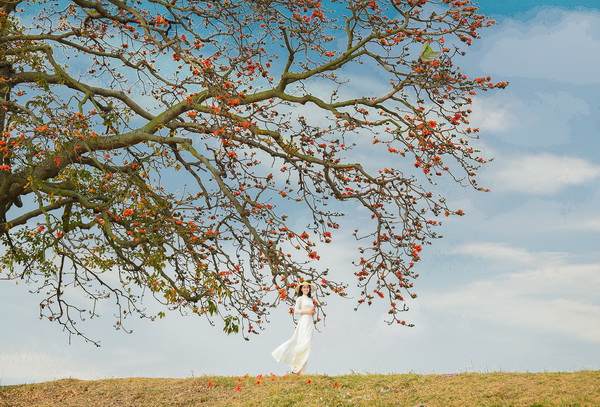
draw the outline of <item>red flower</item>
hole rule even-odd
[[[213,386],[213,382],[211,381],[210,380],[207,384],[208,387],[212,387]]]
[[[238,385],[236,388],[236,391],[241,391],[242,389],[242,387]]]
[[[333,384],[334,387],[338,387],[339,385],[338,381],[335,381]]]

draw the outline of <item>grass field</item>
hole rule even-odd
[[[570,373],[465,373],[454,375],[420,375],[414,374],[325,376],[321,375],[299,376],[294,375],[284,376],[265,375],[236,377],[209,377],[178,379],[134,378],[89,381],[68,379],[36,384],[0,387],[0,406],[12,407],[101,406],[105,407],[148,406],[364,406],[540,406],[600,406],[600,371],[583,371]]]

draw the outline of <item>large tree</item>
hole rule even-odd
[[[414,295],[411,289],[422,246],[435,237],[440,217],[461,214],[435,192],[435,183],[442,179],[477,188],[474,173],[485,160],[468,143],[478,132],[469,126],[470,104],[477,91],[506,86],[486,78],[467,78],[455,64],[481,28],[492,24],[469,1],[443,0],[58,0],[4,0],[0,2],[0,231],[1,237],[0,278],[26,280],[42,296],[41,315],[64,326],[68,331],[82,336],[77,320],[94,315],[99,299],[116,303],[117,326],[131,313],[153,318],[165,313],[147,312],[141,300],[151,295],[166,307],[221,320],[225,332],[253,332],[264,323],[269,308],[289,299],[290,289],[301,280],[315,280],[323,294],[346,295],[346,284],[359,284],[362,303],[381,297],[389,302],[391,320],[406,324],[398,315],[406,309],[404,297]],[[319,266],[319,247],[334,240],[338,232],[356,234],[355,282]],[[359,227],[340,231],[340,217],[350,212]],[[296,222],[296,213],[311,218],[307,225]]]

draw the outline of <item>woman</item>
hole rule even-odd
[[[300,316],[294,333],[291,338],[273,351],[272,354],[276,361],[282,361],[291,366],[293,373],[301,374],[305,373],[306,365],[311,349],[311,342],[315,328],[312,315],[316,314],[316,300],[312,299],[312,292],[316,290],[316,286],[308,282],[302,282],[296,288],[296,293],[301,293],[297,299],[293,313]]]

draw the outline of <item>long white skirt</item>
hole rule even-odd
[[[272,355],[277,362],[282,361],[290,366],[293,373],[305,373],[307,362],[310,355],[313,334],[315,329],[313,319],[311,314],[305,314],[300,316],[297,326],[291,338],[282,344],[273,351]]]

